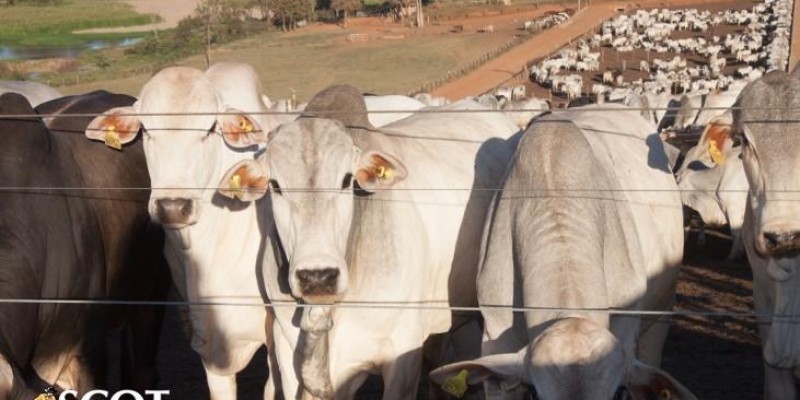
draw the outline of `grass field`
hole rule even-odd
[[[266,94],[272,98],[288,98],[294,90],[299,100],[305,100],[328,85],[335,83],[351,83],[365,91],[379,94],[394,93],[405,93],[458,67],[464,65],[499,46],[505,40],[501,37],[476,33],[444,34],[432,36],[412,36],[402,39],[347,43],[342,29],[332,27],[323,31],[313,30],[283,34],[275,32],[260,35],[232,43],[212,52],[212,62],[227,60],[241,61],[253,65],[259,73]],[[108,90],[136,95],[151,74],[146,73],[119,79],[121,70],[147,65],[146,60],[122,56],[120,52],[108,54],[109,68],[91,73],[105,75],[107,79],[87,84],[67,86],[59,88],[64,93],[80,93],[102,88]],[[177,63],[205,69],[205,56],[193,56]]]
[[[63,47],[80,45],[91,40],[121,38],[119,34],[72,34],[73,31],[92,28],[140,25],[159,21],[159,17],[155,15],[144,15],[136,13],[131,6],[119,0],[66,0],[58,5],[39,6],[23,4],[3,7],[0,12],[0,45],[11,46],[24,46]]]

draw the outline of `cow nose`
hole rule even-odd
[[[338,279],[340,273],[338,269],[329,267],[318,269],[308,269],[298,270],[296,273],[297,280],[300,286],[300,290],[303,296],[317,296],[336,295]]]
[[[156,209],[159,221],[166,226],[180,226],[192,223],[191,219],[194,209],[194,201],[189,199],[179,198],[166,198],[164,199],[159,199],[155,201]]]
[[[800,250],[800,231],[794,231],[792,232],[779,233],[773,232],[764,232],[763,235],[764,244],[767,251],[772,257],[784,257],[796,255]]]

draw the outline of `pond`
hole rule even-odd
[[[94,40],[80,46],[64,47],[22,47],[0,46],[0,61],[6,60],[24,60],[54,58],[72,58],[86,50],[97,50],[115,47],[130,47],[143,39],[137,36],[136,38],[127,38],[119,40]]]

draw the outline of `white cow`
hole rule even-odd
[[[120,145],[135,139],[138,130],[143,130],[144,149],[153,188],[149,208],[152,218],[166,228],[167,239],[165,254],[169,262],[175,285],[188,302],[260,303],[264,301],[255,278],[259,249],[262,244],[255,205],[243,206],[215,194],[215,189],[227,167],[241,160],[252,159],[257,148],[254,143],[265,136],[265,132],[276,127],[274,117],[267,115],[248,115],[248,112],[262,112],[266,109],[259,92],[257,75],[250,65],[236,63],[220,63],[212,66],[206,73],[188,67],[171,67],[158,72],[143,86],[137,102],[131,107],[113,109],[92,121],[86,133],[90,138]],[[270,343],[264,328],[267,314],[264,308],[191,305],[189,309],[192,331],[191,346],[202,358],[212,399],[236,399],[236,373],[242,370],[261,346]],[[273,368],[263,396],[269,399],[274,397]],[[160,116],[156,115],[128,116],[118,114],[189,113],[196,115]]]
[[[681,98],[680,105],[675,118],[675,128],[680,129],[688,129],[705,126],[712,119],[725,113],[733,104],[736,100],[739,92],[732,90],[726,91],[715,91],[708,93],[692,93],[685,95]]]
[[[22,95],[27,98],[31,105],[34,107],[46,102],[63,96],[59,91],[47,85],[38,82],[28,81],[0,81],[0,95],[7,93],[17,93]]]
[[[531,121],[536,117],[547,112],[551,109],[551,105],[547,100],[534,98],[527,98],[527,99],[516,101],[510,101],[503,104],[501,108],[504,114],[513,121],[521,129],[525,129]]]
[[[378,130],[365,121],[365,107],[358,89],[348,86],[334,86],[319,93],[306,109],[307,115],[270,133],[266,156],[258,162],[248,161],[235,165],[220,185],[228,186],[230,182],[252,182],[255,189],[264,190],[270,181],[270,200],[263,202],[265,216],[273,212],[277,231],[290,264],[280,270],[264,268],[264,281],[271,300],[293,302],[296,298],[317,306],[304,309],[300,322],[301,334],[293,322],[294,308],[276,308],[275,338],[284,391],[291,399],[302,394],[295,389],[301,379],[304,394],[326,399],[351,399],[370,373],[383,375],[385,399],[415,399],[422,357],[422,343],[432,334],[450,330],[454,318],[449,311],[414,308],[329,308],[323,305],[337,300],[345,303],[436,306],[476,304],[474,283],[481,230],[491,194],[483,189],[470,193],[469,187],[485,188],[501,176],[512,150],[503,139],[518,131],[515,125],[500,113],[419,113]],[[458,102],[445,110],[487,110],[473,102]],[[250,200],[243,188],[235,185],[221,193]],[[300,364],[300,376],[288,376],[283,367]],[[288,282],[289,295],[280,282]]]
[[[495,199],[487,227],[478,281],[480,305],[535,308],[516,318],[512,310],[494,307],[482,310],[485,320],[483,358],[452,364],[431,372],[433,381],[455,383],[459,374],[471,385],[485,381],[487,398],[520,398],[521,392],[531,392],[534,398],[575,400],[646,399],[695,399],[693,395],[658,367],[668,325],[640,319],[634,315],[616,316],[602,311],[613,309],[636,310],[671,310],[683,243],[681,202],[658,135],[650,133],[648,123],[633,109],[607,104],[603,108],[615,107],[617,111],[592,111],[593,105],[537,119],[523,136],[500,193]]]
[[[403,95],[386,95],[378,96],[366,95],[364,99],[367,109],[371,112],[367,115],[371,124],[376,127],[380,127],[409,116],[414,112],[427,106],[420,101]],[[387,111],[410,111],[408,112],[385,112]]]
[[[786,400],[797,399],[793,368],[800,367],[800,324],[796,323],[800,312],[800,223],[797,216],[800,212],[800,182],[797,178],[797,172],[800,168],[800,142],[796,139],[800,129],[797,122],[800,118],[800,79],[780,71],[773,71],[747,86],[742,92],[733,113],[733,126],[720,125],[717,129],[724,130],[743,139],[742,160],[750,188],[742,231],[742,237],[753,274],[753,292],[755,312],[760,315],[772,315],[772,318],[758,321],[765,364],[765,379],[764,398]]]
[[[741,237],[741,229],[744,217],[748,186],[741,159],[741,147],[732,147],[732,141],[726,140],[726,133],[718,129],[719,125],[729,126],[731,122],[731,114],[727,113],[722,116],[715,118],[705,129],[696,146],[688,150],[682,164],[676,174],[676,179],[681,192],[682,203],[697,211],[705,224],[712,227],[729,226],[734,241],[728,259],[734,259],[744,255],[744,248]]]

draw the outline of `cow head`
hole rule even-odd
[[[121,150],[123,145],[133,140],[139,132],[143,132],[143,144],[152,187],[149,209],[152,219],[171,229],[179,229],[196,224],[201,203],[209,203],[225,167],[248,155],[235,149],[248,148],[265,139],[262,129],[256,120],[243,112],[226,106],[211,80],[202,71],[184,67],[175,67],[162,70],[143,86],[139,99],[133,106],[112,109],[92,121],[85,132],[88,138],[105,142],[108,146]]]
[[[743,144],[742,157],[746,176],[750,186],[748,201],[748,210],[750,221],[746,223],[752,241],[751,245],[757,255],[766,260],[766,274],[775,282],[773,313],[778,316],[771,324],[769,336],[764,347],[765,362],[779,368],[786,368],[800,365],[800,345],[797,322],[781,318],[787,315],[800,315],[800,274],[798,270],[800,261],[800,174],[800,113],[800,80],[781,71],[774,71],[748,85],[742,92],[735,108],[732,134],[741,137]]]
[[[225,176],[219,186],[223,195],[249,201],[259,198],[269,187],[276,226],[289,261],[289,281],[293,295],[310,303],[330,302],[345,292],[348,284],[348,272],[346,259],[347,245],[354,219],[354,197],[389,188],[406,177],[406,170],[400,161],[383,151],[363,150],[356,146],[344,126],[338,121],[320,118],[304,118],[282,126],[270,134],[266,154],[257,161],[245,160],[234,166]]]
[[[800,177],[795,172],[800,166],[800,141],[796,136],[800,129],[800,112],[795,108],[800,107],[800,95],[793,91],[800,89],[800,81],[782,72],[776,71],[749,85],[743,92],[734,113],[734,125],[730,134],[737,135],[743,141],[742,157],[746,175],[751,189],[749,198],[756,229],[754,248],[762,257],[779,259],[800,256],[800,221],[796,218],[800,210]]]
[[[628,356],[614,335],[602,326],[585,318],[565,318],[554,323],[529,344],[518,352],[485,356],[475,360],[451,364],[432,371],[430,378],[447,389],[463,389],[463,384],[476,385],[488,380],[499,381],[501,393],[494,393],[498,398],[519,399],[532,397],[541,400],[578,400],[669,399],[676,400],[695,399],[694,395],[664,371],[644,364]]]
[[[693,209],[699,213],[705,224],[716,227],[726,225],[728,222],[724,207],[717,191],[723,178],[724,169],[729,168],[731,163],[741,166],[738,150],[734,150],[732,146],[732,139],[728,133],[731,123],[730,113],[713,119],[706,127],[696,146],[688,151],[679,169],[676,173],[676,179],[681,192],[681,199],[683,204]]]

